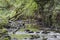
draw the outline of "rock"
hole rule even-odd
[[[29,33],[33,33],[35,32],[28,30],[24,30]]]
[[[60,39],[56,38],[49,38],[46,40],[60,40]]]
[[[35,33],[33,31],[29,31],[28,33]]]
[[[29,39],[33,39],[35,38],[31,38]]]
[[[41,32],[37,32],[35,33],[39,33]]]
[[[41,32],[44,34],[50,33],[51,32],[45,31]]]
[[[26,30],[24,31],[29,32],[31,30]]]
[[[26,39],[28,38],[23,38]]]
[[[13,38],[13,40],[19,40],[17,38]]]
[[[31,37],[35,39],[40,38],[40,36],[38,35],[31,35]]]

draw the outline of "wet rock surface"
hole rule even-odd
[[[21,29],[19,28],[26,26],[24,25],[29,23],[27,21],[25,24],[21,21],[17,21],[15,22],[11,21],[9,24],[9,26],[13,27],[9,29],[7,29],[9,34],[14,34],[19,35],[17,34],[23,35],[21,34],[25,35],[26,34],[32,36],[29,38],[22,38],[24,39],[13,38],[10,40],[60,40],[60,33],[57,33],[53,31],[48,31],[42,30],[35,32],[28,29],[22,32],[23,31],[19,31],[16,29]],[[15,29],[15,27],[16,27],[16,28]],[[47,29],[47,28],[46,27],[46,29]],[[17,30],[17,31],[16,32],[16,30]],[[14,32],[16,33],[13,33]]]
[[[40,31],[40,33],[35,33],[37,32],[32,33],[20,32],[18,31],[14,34],[24,34],[22,35],[27,34],[32,36],[29,38],[18,39],[16,38],[17,39],[13,38],[12,40],[60,40],[60,33],[56,33],[51,31],[50,32],[46,34],[42,33],[44,31]]]

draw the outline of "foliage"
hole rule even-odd
[[[56,22],[60,20],[56,20],[57,19],[57,16],[60,12],[59,11],[60,11],[60,0],[0,0],[0,29],[5,27],[4,26],[7,25],[9,20],[12,20],[15,21],[19,19],[22,19],[25,18],[25,19],[28,19],[28,18],[30,19],[33,18],[35,20],[35,16],[38,16],[38,17],[36,17],[38,21],[39,20],[40,23],[40,18],[42,18],[42,20],[44,25],[47,25],[49,27],[50,26],[51,27],[51,26],[55,26],[56,27],[56,26],[59,26],[60,23]],[[31,26],[30,24],[29,26]],[[40,17],[41,16],[41,17]]]
[[[55,26],[55,28],[57,24],[57,27],[59,23],[56,22],[59,21],[55,19],[57,19],[57,14],[59,13],[60,9],[60,2],[59,4],[60,0],[35,0],[35,1],[38,5],[38,10],[40,15],[42,15],[43,19],[44,24],[45,22],[45,26],[46,24],[50,26],[51,28],[51,26]]]
[[[11,19],[12,20],[14,21],[18,19],[19,17],[19,20],[21,16],[26,17],[31,17],[32,15],[32,17],[36,14],[34,13],[37,8],[37,5],[35,1],[33,0],[0,0],[0,28],[3,32],[2,33],[6,32],[4,31],[3,30],[6,24],[7,25]],[[8,40],[7,38],[6,40]],[[0,33],[0,35],[1,35],[1,34]]]
[[[37,5],[36,2],[34,2],[34,0],[30,0],[28,1],[28,0],[4,0],[4,1],[3,0],[0,0],[0,15],[1,15],[1,17],[0,18],[2,18],[3,20],[7,20],[5,22],[8,21],[8,19],[10,19],[10,18],[16,18],[12,20],[17,20],[21,15],[24,15],[29,17],[29,16],[34,16],[34,12],[37,9]],[[5,17],[5,18],[2,18],[2,16]],[[2,21],[1,23],[3,23]],[[6,18],[6,19],[5,19]]]
[[[0,28],[4,26],[5,25],[7,25],[8,21],[6,17],[0,16]]]

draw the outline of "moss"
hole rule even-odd
[[[8,38],[4,38],[4,40],[10,40]]]
[[[29,38],[31,36],[26,34],[19,35],[21,34],[12,34],[11,37],[14,38],[22,39],[25,38]]]

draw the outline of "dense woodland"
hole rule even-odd
[[[28,22],[34,22],[36,20],[37,21],[36,24],[37,22],[36,27],[38,29],[42,27],[47,28],[60,28],[60,0],[0,0],[0,28],[1,32],[0,33],[6,33],[7,32],[6,28],[9,28],[13,26],[8,23],[11,23],[11,21],[14,22],[22,20],[28,20]],[[14,24],[13,23],[13,25],[14,25]],[[24,24],[23,23],[23,25],[24,25]],[[42,25],[42,26],[41,27],[41,25]],[[32,26],[31,25],[31,27],[32,27]],[[3,31],[2,32],[2,30],[3,30]],[[0,37],[1,37],[1,36],[0,35]]]

